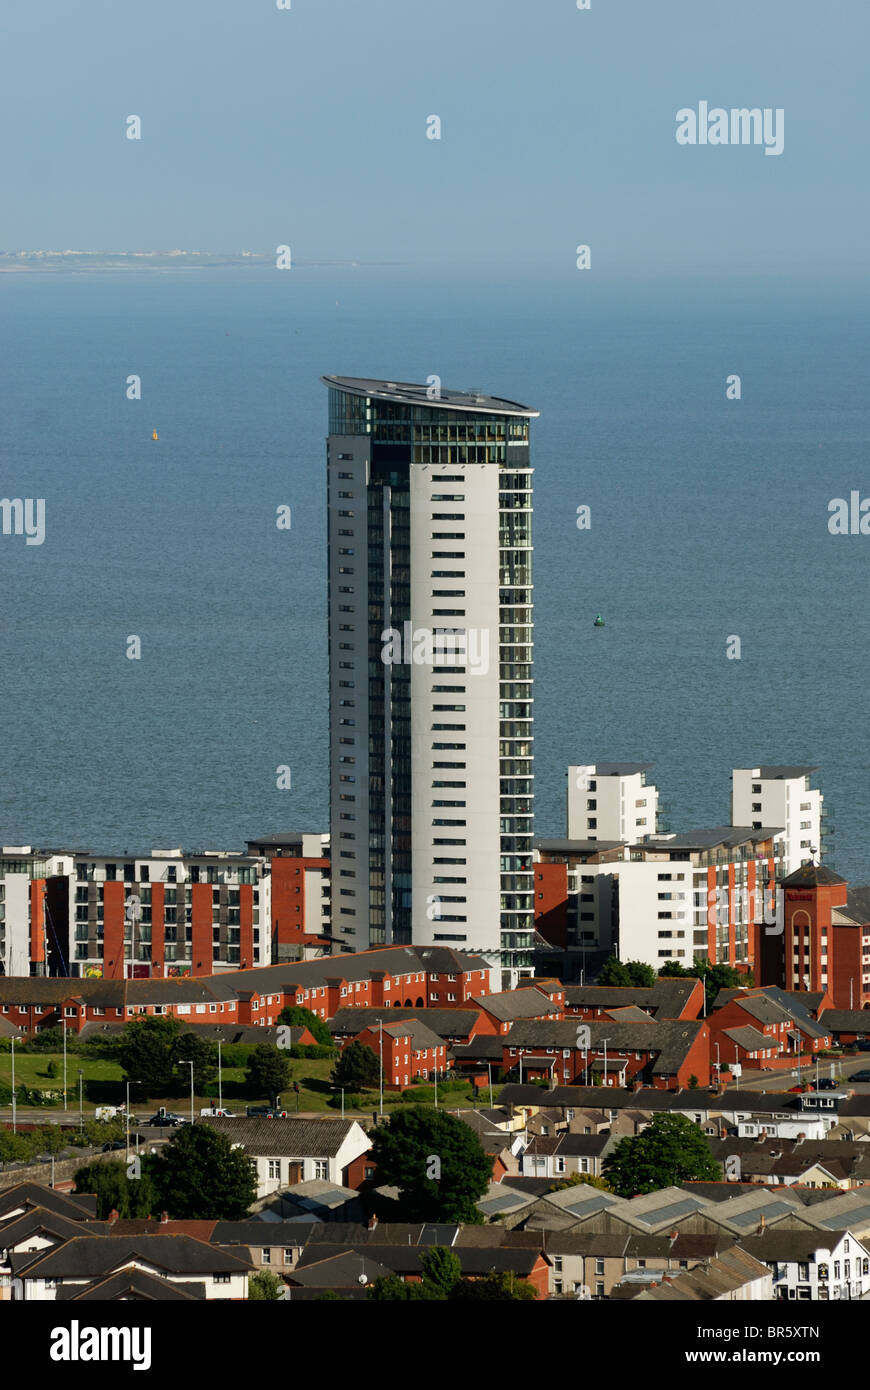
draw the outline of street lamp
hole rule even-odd
[[[21,1040],[14,1035],[11,1039],[11,1066],[12,1102],[12,1123],[13,1133],[17,1133],[16,1106],[15,1077],[15,1042]]]
[[[80,1133],[83,1133],[83,1071],[80,1067],[78,1070],[79,1086],[80,1128]]]
[[[66,1111],[68,1107],[67,1088],[67,1031],[66,1018],[64,1014],[62,1018],[63,1044],[63,1080],[64,1102],[64,1110]]]
[[[183,1063],[189,1066],[190,1070],[190,1096],[191,1118],[191,1125],[194,1125],[194,1064],[192,1060],[188,1060]]]
[[[603,1045],[604,1061],[604,1074],[603,1083],[606,1088],[607,1084],[607,1044],[609,1040],[609,1037],[600,1040]]]
[[[219,1038],[217,1043],[218,1053],[218,1108],[222,1110],[222,1081],[221,1058],[221,1041]]]
[[[379,1019],[379,1058],[380,1064],[379,1087],[379,1114],[383,1117],[383,1018]]]

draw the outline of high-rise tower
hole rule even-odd
[[[354,950],[382,944],[430,943],[486,953],[506,971],[531,973],[533,927],[532,592],[530,422],[539,413],[514,402],[485,395],[370,379],[323,377],[329,389],[328,486],[329,533],[330,779],[334,933]]]

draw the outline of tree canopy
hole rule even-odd
[[[204,1123],[176,1129],[171,1139],[149,1165],[157,1190],[161,1209],[165,1209],[173,1219],[240,1220],[245,1218],[256,1195],[256,1174],[251,1160],[241,1148],[233,1148],[230,1138]]]
[[[294,1027],[307,1027],[319,1045],[335,1047],[335,1040],[326,1023],[309,1009],[299,1005],[286,1007],[278,1014],[277,1024],[284,1024]]]
[[[651,987],[655,984],[657,976],[653,967],[642,961],[621,962],[616,956],[611,956],[603,965],[598,981],[599,985],[614,987]]]
[[[380,1058],[371,1047],[355,1040],[346,1046],[341,1053],[331,1074],[332,1085],[349,1090],[358,1090],[378,1086],[380,1082]]]
[[[376,1164],[379,1183],[399,1188],[401,1220],[455,1222],[481,1225],[483,1218],[475,1204],[486,1191],[492,1176],[492,1163],[471,1128],[455,1116],[420,1106],[410,1106],[392,1115],[388,1123],[376,1127],[372,1134],[372,1158]]]
[[[118,1054],[125,1078],[145,1096],[166,1096],[174,1090],[176,1080],[172,1050],[181,1030],[178,1022],[172,1015],[162,1016],[144,1016],[133,1020],[126,1025],[119,1045]]]
[[[256,1045],[249,1056],[246,1072],[246,1085],[253,1094],[268,1096],[275,1103],[279,1093],[290,1084],[292,1073],[290,1062],[285,1052],[274,1046],[266,1043]]]
[[[91,1163],[77,1170],[74,1177],[75,1192],[79,1194],[95,1194],[97,1198],[97,1218],[105,1221],[114,1209],[121,1218],[146,1218],[159,1209],[159,1200],[151,1169],[155,1159],[147,1155],[140,1159],[141,1176],[137,1179],[127,1177],[127,1164],[122,1160],[111,1159]]]
[[[721,1169],[714,1159],[705,1137],[692,1121],[679,1114],[664,1114],[656,1116],[640,1135],[624,1137],[603,1161],[604,1175],[612,1191],[619,1196],[627,1198],[691,1180],[722,1181]]]

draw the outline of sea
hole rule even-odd
[[[362,266],[0,274],[0,441],[3,497],[45,500],[44,543],[0,533],[0,843],[127,853],[170,847],[242,849],[246,839],[283,831],[328,829],[325,437],[328,408],[322,373],[426,381],[508,397],[541,411],[531,428],[534,481],[536,834],[564,835],[567,765],[608,760],[648,761],[674,832],[728,823],[731,767],[773,763],[813,765],[834,827],[825,860],[853,883],[870,882],[870,697],[867,677],[869,536],[830,534],[830,502],[870,495],[869,312],[858,300],[780,286],[666,280],[593,291],[583,277],[424,273],[410,267]],[[290,529],[275,525],[279,507],[290,507]],[[127,398],[131,375],[141,379],[141,399]],[[738,375],[740,398],[728,399],[726,382]]]

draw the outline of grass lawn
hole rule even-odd
[[[61,1089],[63,1084],[63,1054],[25,1054],[17,1051],[15,1057],[15,1076],[16,1086],[23,1084],[30,1088],[49,1090]],[[118,1062],[85,1059],[69,1051],[67,1055],[67,1082],[69,1088],[78,1087],[78,1069],[82,1070],[85,1081],[122,1081],[122,1071]],[[11,1053],[0,1053],[0,1080],[10,1084],[12,1072]],[[53,1078],[46,1076],[49,1061],[54,1061],[57,1068],[57,1076]]]
[[[298,1109],[300,1113],[340,1114],[340,1107],[328,1105],[334,1094],[329,1081],[335,1059],[321,1058],[313,1059],[291,1058],[291,1083],[281,1092],[281,1105],[291,1113],[295,1113],[297,1097],[292,1088],[294,1081],[299,1083]],[[84,1083],[93,1083],[86,1095],[88,1105],[122,1103],[125,1097],[125,1085],[120,1064],[112,1061],[87,1059],[69,1052],[67,1059],[67,1079],[69,1096],[77,1098],[79,1066],[83,1070]],[[61,1091],[63,1083],[63,1054],[27,1054],[17,1051],[15,1059],[15,1082],[31,1089]],[[246,1092],[244,1068],[223,1067],[222,1071],[223,1103],[226,1108],[243,1115],[246,1106],[268,1103],[268,1096],[254,1096]],[[143,1116],[160,1103],[186,1116],[189,1109],[189,1089],[180,1089],[177,1096],[144,1098],[137,1094],[132,1100],[130,1109]],[[439,1091],[439,1108],[455,1108],[471,1104],[469,1086],[459,1091]],[[372,1111],[378,1109],[378,1092],[376,1088],[369,1093],[363,1108],[356,1110],[346,1107],[346,1114],[370,1118]],[[11,1053],[0,1053],[0,1080],[11,1085]],[[403,1104],[398,1093],[384,1089],[384,1109],[388,1112]],[[205,1095],[195,1097],[195,1110],[217,1100],[217,1083]],[[433,1104],[433,1088],[427,1087],[417,1103]],[[46,1077],[49,1061],[56,1062],[58,1074],[55,1078]]]

